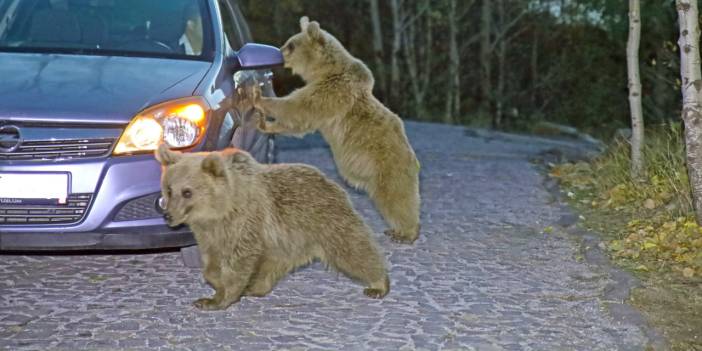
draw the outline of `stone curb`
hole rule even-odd
[[[561,192],[560,182],[549,177],[544,173],[543,187],[552,195],[556,202],[560,206],[561,216],[555,224],[571,237],[577,240],[586,262],[607,275],[611,281],[605,288],[602,302],[607,308],[612,318],[617,322],[638,326],[648,340],[648,348],[655,350],[670,350],[670,345],[663,335],[649,323],[641,312],[626,302],[630,295],[632,290],[641,286],[640,281],[630,273],[613,265],[606,252],[600,247],[603,242],[599,233],[583,229],[578,227],[579,217],[567,203],[565,197]],[[542,171],[546,169],[542,167]]]

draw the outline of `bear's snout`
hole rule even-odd
[[[176,220],[175,222],[172,214],[168,212],[164,212],[164,218],[169,227],[175,227],[179,225],[181,223],[176,223]]]

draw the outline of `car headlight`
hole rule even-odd
[[[150,152],[156,149],[161,142],[165,142],[170,148],[185,148],[195,145],[204,133],[209,106],[201,97],[190,97],[170,101],[150,107],[137,114],[132,120],[123,133],[113,153],[115,155],[133,154],[137,153]]]

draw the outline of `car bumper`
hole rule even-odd
[[[3,165],[2,171],[15,172],[68,172],[70,176],[70,194],[90,194],[90,201],[81,220],[67,225],[21,224],[1,223],[0,228],[0,250],[27,250],[144,249],[187,246],[195,243],[187,227],[174,229],[167,226],[160,213],[156,212],[156,204],[160,191],[161,166],[151,154],[141,156],[117,157],[38,165],[30,162],[22,164]]]
[[[146,227],[136,228],[127,228],[120,230],[112,230],[101,232],[78,232],[56,233],[37,232],[33,233],[5,232],[0,232],[0,250],[5,251],[49,250],[53,251],[76,250],[130,250],[183,247],[196,244],[192,234],[186,227],[176,230],[164,226],[151,228]]]

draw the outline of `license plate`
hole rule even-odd
[[[65,204],[68,193],[68,174],[64,173],[0,173],[0,204]]]

